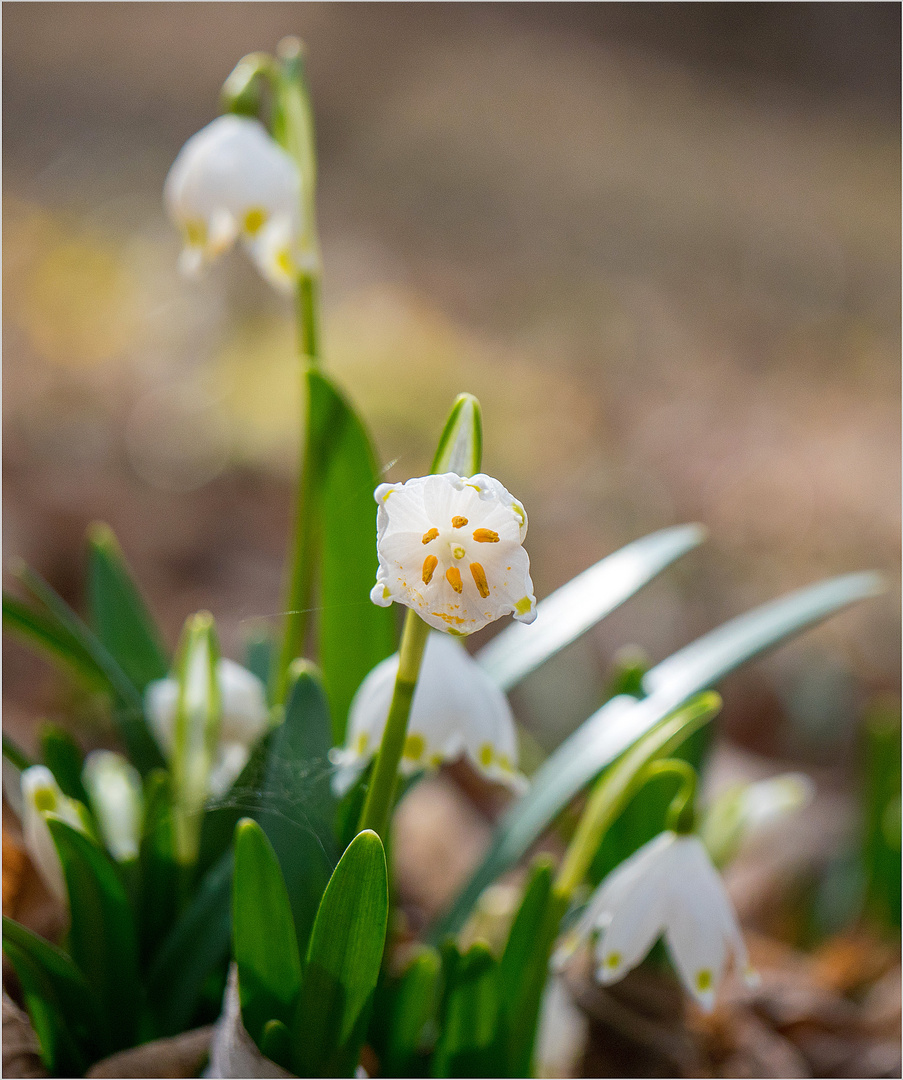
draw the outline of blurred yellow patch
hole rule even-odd
[[[18,199],[4,201],[5,280],[8,316],[23,330],[35,351],[51,362],[73,368],[93,366],[120,357],[136,339],[138,328],[136,283],[117,246],[98,230],[71,223],[65,218]]]

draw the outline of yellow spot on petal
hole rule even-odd
[[[496,759],[498,766],[503,770],[507,772],[513,772],[513,767],[512,762],[508,756],[504,754],[499,754]]]
[[[428,585],[432,579],[433,574],[438,564],[438,558],[434,555],[428,555],[424,561],[422,571],[422,577],[423,583]]]
[[[281,248],[276,254],[274,258],[274,264],[277,270],[286,275],[291,275],[294,271],[294,267],[290,251],[286,248]]]
[[[449,626],[447,631],[451,636],[460,637],[465,637],[468,635],[463,632],[453,628]],[[462,619],[458,621],[463,621]]]
[[[369,740],[369,736],[367,732],[360,732],[357,736],[354,745],[355,752],[359,755],[363,755],[366,751]]]
[[[620,953],[616,952],[612,952],[605,958],[605,966],[613,970],[620,966],[622,958]]]
[[[698,991],[704,993],[712,989],[713,979],[711,970],[707,969],[701,969],[696,976],[696,986]]]
[[[525,596],[515,603],[515,611],[519,614],[525,614],[531,610],[532,606],[532,602],[529,597]]]
[[[499,542],[499,534],[492,530],[484,528],[479,528],[473,532],[473,538],[476,542],[485,543],[494,543]]]
[[[243,224],[245,232],[252,236],[256,234],[265,223],[267,219],[267,213],[263,208],[258,207],[249,209],[245,215]]]
[[[184,223],[183,229],[186,242],[190,247],[202,247],[206,244],[207,238],[207,227],[205,222],[201,220],[191,220]]]
[[[434,754],[430,756],[428,763],[432,768],[439,768],[442,762],[442,758],[440,754]]]
[[[526,518],[524,508],[518,503],[513,501],[512,508],[516,516],[520,519],[521,526],[525,523]]]
[[[51,788],[45,787],[37,789],[34,794],[34,804],[36,809],[41,812],[54,811],[57,809],[57,801],[55,793]]]
[[[470,570],[478,590],[481,597],[486,598],[490,596],[490,591],[484,569],[481,564],[475,562],[470,564]]]
[[[388,600],[391,596],[391,592],[388,587],[384,586],[383,589],[383,598]]]
[[[460,572],[457,567],[451,567],[446,570],[446,578],[449,583],[455,592],[461,594],[463,586]]]
[[[484,743],[480,748],[479,753],[479,760],[482,765],[486,767],[491,766],[493,759],[493,749],[492,745],[488,743]]]
[[[406,759],[417,762],[422,759],[426,747],[424,738],[421,734],[412,733],[407,736],[404,748],[403,755]]]
[[[462,528],[468,524],[468,518],[461,516],[454,516],[451,520],[452,525],[455,529]]]
[[[438,529],[434,527],[423,534],[422,539],[422,544],[427,544],[438,537],[439,533]]]

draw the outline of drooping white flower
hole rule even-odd
[[[219,117],[186,141],[169,172],[163,193],[170,216],[182,232],[185,244],[179,264],[185,273],[193,276],[205,265],[229,249],[241,237],[264,276],[277,287],[290,287],[304,254],[298,249],[303,225],[301,218],[301,178],[293,158],[272,138],[260,122],[250,117],[228,114]]]
[[[586,912],[554,956],[559,965],[586,939],[595,937],[595,955],[598,979],[605,984],[614,983],[638,965],[662,935],[681,982],[705,1011],[711,1009],[730,954],[746,980],[754,981],[743,939],[730,900],[701,840],[696,836],[666,831],[648,842],[607,876],[590,900]]]
[[[412,705],[400,769],[407,775],[466,757],[487,777],[518,790],[524,786],[524,777],[517,772],[518,746],[513,716],[505,695],[459,643],[438,632],[429,634]],[[346,790],[379,749],[393,693],[399,660],[397,653],[378,664],[364,680],[351,703],[346,747],[332,755],[339,768],[334,785],[339,792]]]
[[[526,624],[536,619],[536,602],[529,573],[529,559],[523,545],[528,523],[524,509],[497,480],[483,474],[467,478],[448,473],[411,479],[402,484],[383,484],[376,488],[378,572],[371,599],[382,607],[396,601],[414,609],[425,622],[437,629],[457,635],[467,635],[508,613]]]
[[[92,810],[107,848],[117,861],[128,861],[138,857],[143,813],[143,791],[139,772],[120,754],[106,750],[96,750],[87,755],[82,773],[82,779],[88,794]]]
[[[49,811],[79,831],[85,832],[85,823],[80,812],[80,804],[63,794],[49,768],[35,764],[21,773],[21,787],[23,802],[23,813],[22,822],[24,843],[30,857],[52,895],[62,902],[67,904],[67,891],[61,862],[44,815]]]
[[[721,793],[704,815],[701,823],[700,834],[715,864],[722,866],[732,858],[746,839],[767,831],[786,816],[804,808],[813,800],[815,789],[812,780],[803,773],[786,773],[749,784],[738,784]]]
[[[209,789],[211,795],[217,797],[225,793],[241,772],[249,758],[251,749],[268,727],[269,717],[264,684],[256,675],[233,661],[222,657],[217,664],[217,676],[222,707],[222,716],[217,753],[210,772]],[[178,682],[172,677],[151,682],[145,690],[145,711],[153,733],[162,750],[168,757],[172,750],[178,695]]]

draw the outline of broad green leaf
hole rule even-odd
[[[322,563],[319,621],[319,659],[331,712],[333,745],[342,745],[350,700],[368,672],[396,649],[393,610],[372,605],[369,597],[378,564],[375,539],[376,506],[372,495],[380,480],[373,452],[365,429],[350,405],[333,384],[317,371],[307,372],[311,422],[317,428],[318,462],[323,485],[319,495]]]
[[[175,922],[180,896],[181,872],[175,856],[171,799],[168,773],[160,768],[149,774],[145,781],[145,810],[142,836],[139,848],[139,882],[138,921],[141,959],[144,966],[149,965],[157,955],[161,943]]]
[[[41,1060],[50,1076],[82,1076],[95,1056],[87,1052],[70,1029],[70,1015],[67,1008],[58,998],[55,985],[45,969],[35,961],[34,956],[14,941],[8,940],[5,931],[3,948],[17,975],[22,988],[25,1006],[39,1043]]]
[[[44,652],[51,660],[62,663],[64,667],[90,689],[108,689],[108,681],[98,666],[77,640],[60,626],[58,622],[44,613],[32,608],[14,596],[3,592],[3,626],[9,633]]]
[[[69,732],[55,724],[46,724],[42,727],[40,739],[44,762],[53,774],[60,788],[65,795],[78,800],[87,806],[90,802],[81,778],[84,754]]]
[[[382,1007],[378,1016],[375,1011],[371,1027],[370,1042],[377,1041],[381,1075],[395,1077],[412,1077],[424,1075],[425,1061],[423,1042],[426,1027],[435,1017],[440,995],[441,958],[433,948],[423,947],[399,978],[387,978],[378,991],[378,998]]]
[[[61,820],[47,814],[47,822],[62,863],[70,904],[71,921],[68,941],[72,959],[97,995],[110,1025],[111,1047],[116,1050],[132,1045],[137,1032],[142,1000],[139,972],[137,936],[132,912],[122,883],[112,859],[91,840]]]
[[[249,632],[245,642],[245,666],[267,686],[269,682],[272,671],[275,643],[267,627],[261,624],[256,624]]]
[[[161,1035],[174,1035],[188,1028],[197,1010],[205,984],[212,973],[225,964],[229,949],[231,929],[231,887],[233,868],[233,855],[229,850],[202,879],[190,903],[159,949],[148,977],[148,993]],[[223,967],[223,986],[225,982],[225,971]]]
[[[65,1075],[66,1062],[59,1057],[72,1056],[71,1065],[81,1061],[81,1067],[104,1054],[108,1048],[109,1032],[97,998],[69,956],[60,949],[41,938],[23,926],[3,916],[3,947],[19,975],[31,1012],[31,999],[38,995],[45,1003],[44,1009],[38,1005],[36,1026],[41,1044],[52,1061],[51,1070],[55,1075]]]
[[[430,472],[440,474],[450,472],[466,477],[478,474],[481,468],[482,452],[482,414],[479,401],[472,394],[462,393],[455,401],[441,436]]]
[[[172,806],[176,858],[184,867],[193,866],[198,856],[203,809],[208,794],[210,773],[216,750],[222,714],[217,668],[219,652],[213,620],[209,613],[203,612],[188,618],[186,622],[176,666],[178,692],[171,759]]]
[[[333,837],[336,804],[330,787],[331,769],[328,759],[330,744],[329,708],[323,690],[310,667],[296,661],[290,673],[296,676],[289,695],[284,722],[271,733],[258,809],[254,814],[275,849],[289,894],[300,950],[305,949],[322,895],[338,858]]]
[[[275,852],[259,825],[246,817],[237,824],[235,840],[235,865],[233,881],[233,955],[238,967],[238,981],[243,1023],[251,1036],[260,1046],[265,1025],[271,1018],[287,1024],[291,1020],[301,983],[301,966],[288,894]]]
[[[499,967],[487,945],[478,941],[465,953],[457,956],[447,969],[447,985],[439,1036],[432,1061],[432,1077],[494,1077],[503,1075],[503,1051],[499,1036]]]
[[[370,830],[358,834],[343,855],[326,888],[311,935],[304,970],[299,1005],[293,1026],[294,1070],[299,1077],[353,1076],[363,1043],[384,950],[388,911],[388,882],[384,849],[378,836]]]
[[[488,643],[475,657],[503,690],[508,690],[533,670],[614,610],[677,558],[699,545],[705,537],[705,530],[700,525],[684,525],[659,531],[632,543],[605,558],[574,578],[538,604],[536,621],[529,625],[513,622]]]
[[[510,809],[497,830],[489,852],[434,933],[440,936],[460,929],[483,889],[518,861],[552,820],[596,775],[690,696],[715,684],[720,678],[746,661],[852,603],[876,595],[882,588],[879,575],[867,573],[848,575],[814,585],[756,609],[707,634],[649,671],[642,682],[648,696],[641,701],[624,695],[610,700],[563,742],[534,775],[530,790]]]
[[[96,522],[88,531],[89,563],[88,586],[92,625],[98,637],[139,691],[143,691],[150,681],[166,677],[169,669],[169,663],[157,628],[134,581],[115,536],[109,526]]]
[[[515,916],[499,966],[499,998],[503,1017],[502,1030],[505,1052],[506,1077],[523,1077],[532,1075],[531,1063],[542,995],[548,972],[548,957],[537,949],[537,943],[542,940],[544,927],[552,897],[552,862],[547,856],[540,856],[535,862],[518,910]]]
[[[108,690],[114,700],[114,716],[132,763],[143,773],[164,764],[158,747],[148,728],[143,715],[141,694],[103,644],[75,613],[42,578],[28,567],[22,567],[19,572],[21,582],[43,606],[42,617],[51,623],[60,637],[74,640],[103,676]]]

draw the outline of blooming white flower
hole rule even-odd
[[[409,774],[466,756],[485,776],[518,790],[524,786],[524,777],[516,771],[518,748],[513,716],[505,695],[460,644],[441,633],[429,634],[413,700],[401,765],[402,773]],[[397,653],[378,664],[364,680],[351,703],[346,746],[331,756],[340,767],[334,783],[338,791],[346,791],[380,747],[392,697],[399,660]]]
[[[82,773],[82,779],[90,800],[92,810],[107,848],[117,861],[128,861],[138,857],[143,811],[143,791],[139,772],[120,754],[106,750],[96,750],[87,755]]]
[[[50,812],[81,832],[86,831],[80,804],[63,794],[50,770],[43,765],[34,765],[23,771],[21,775],[21,788],[23,800],[23,813],[22,822],[25,847],[32,861],[52,895],[62,902],[67,904],[67,891],[61,862],[44,814]]]
[[[706,1011],[711,1009],[730,954],[747,981],[754,981],[743,939],[730,900],[700,838],[667,830],[648,842],[607,876],[590,900],[586,912],[555,955],[555,964],[561,964],[585,940],[595,935],[595,955],[598,979],[607,985],[618,980],[639,964],[662,934],[682,984]]]
[[[469,478],[448,473],[411,479],[402,484],[383,484],[376,488],[378,573],[370,598],[381,607],[397,601],[415,610],[432,627],[457,635],[467,635],[506,614],[514,613],[515,619],[530,624],[536,617],[536,602],[529,573],[529,559],[522,545],[527,532],[527,518],[523,506],[496,480],[482,473]]]
[[[241,772],[249,758],[251,749],[268,727],[269,715],[264,684],[256,675],[233,661],[222,657],[216,665],[222,711],[218,747],[209,778],[209,791],[214,798],[224,794]],[[156,740],[167,757],[172,751],[178,696],[178,682],[170,677],[151,682],[145,690],[145,712]]]
[[[301,212],[301,179],[295,161],[269,134],[260,122],[250,117],[229,114],[218,117],[186,142],[172,166],[165,182],[164,195],[169,213],[182,232],[185,244],[180,261],[183,272],[193,276],[205,265],[229,249],[241,236],[262,274],[276,287],[289,288],[303,256],[298,249],[302,230]]]

